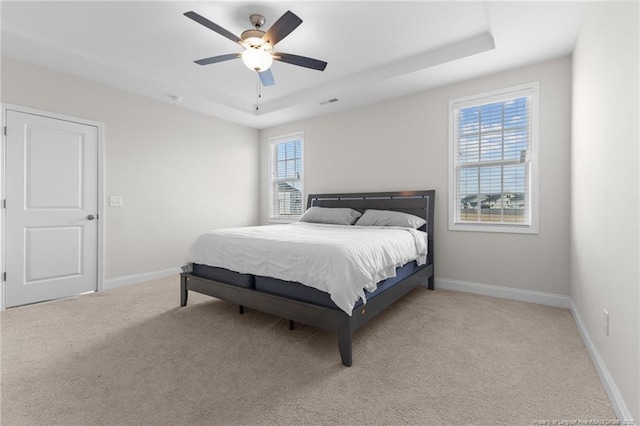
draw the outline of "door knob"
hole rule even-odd
[[[88,220],[93,220],[97,218],[93,215],[91,214],[87,216]]]

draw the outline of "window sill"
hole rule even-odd
[[[458,223],[456,224],[449,224],[449,231],[464,231],[479,232],[502,233],[525,234],[539,234],[537,226],[531,225],[506,225],[495,224],[491,225],[485,224],[477,224],[473,223],[465,224]]]

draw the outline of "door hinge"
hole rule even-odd
[[[7,274],[8,273],[4,272],[2,277],[2,281],[5,282],[6,282],[7,278]]]
[[[6,204],[6,199],[3,199],[2,204],[2,208],[5,209],[6,209],[7,202]]]
[[[8,135],[7,134],[7,126],[4,126],[3,131],[4,136]]]

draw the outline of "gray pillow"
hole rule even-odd
[[[365,211],[356,224],[359,226],[396,226],[417,229],[426,224],[426,220],[417,216],[401,212],[385,210],[376,210],[370,209]]]
[[[348,208],[336,208],[312,207],[305,212],[299,220],[301,222],[346,225],[351,225],[362,215],[358,211]]]

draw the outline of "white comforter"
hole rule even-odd
[[[188,252],[188,262],[224,268],[237,272],[269,277],[301,283],[328,293],[336,305],[350,315],[356,302],[361,298],[366,302],[364,290],[374,291],[379,281],[395,276],[395,268],[414,260],[420,265],[425,263],[427,252],[427,233],[407,228],[328,225],[296,222],[291,224],[259,226],[216,230],[200,235]]]

